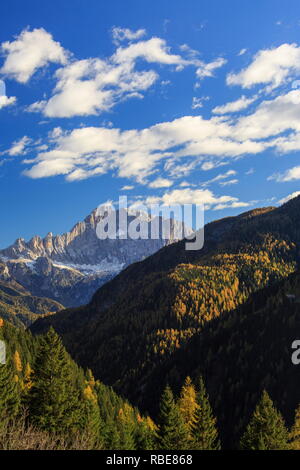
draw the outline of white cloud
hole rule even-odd
[[[247,51],[247,50],[248,49],[244,48],[240,50],[238,54],[238,56],[240,56],[244,55]]]
[[[208,96],[205,96],[201,97],[193,97],[192,102],[192,109],[196,109],[204,107],[203,106],[203,101],[205,101],[209,100],[209,98]]]
[[[181,48],[182,55],[172,53],[165,40],[158,37],[153,37],[147,40],[140,39],[147,33],[143,28],[133,31],[127,28],[114,27],[112,31],[114,42],[118,46],[114,54],[110,57],[103,59],[97,57],[77,60],[57,42],[53,38],[51,34],[42,28],[30,30],[24,30],[14,41],[1,43],[1,49],[5,59],[3,66],[0,73],[25,84],[33,76],[36,71],[52,62],[63,66],[55,72],[56,85],[49,100],[40,99],[25,108],[29,112],[41,112],[47,117],[62,117],[69,118],[75,116],[97,115],[104,111],[108,111],[118,103],[129,98],[143,98],[143,92],[149,89],[159,77],[157,71],[149,69],[147,64],[141,67],[142,62],[158,65],[173,66],[173,70],[179,71],[188,66],[195,66],[197,78],[201,78],[213,76],[213,71],[225,63],[225,59],[219,58],[208,64],[198,59],[198,53],[186,45]],[[121,47],[120,42],[129,41]],[[9,105],[7,100],[4,105]]]
[[[249,203],[239,201],[238,198],[225,195],[221,196],[217,196],[211,191],[207,189],[195,189],[188,188],[184,189],[177,189],[167,192],[160,197],[147,197],[144,202],[147,205],[154,203],[158,203],[167,206],[172,206],[178,204],[182,205],[185,204],[197,204],[199,205],[204,204],[206,210],[211,209],[215,210],[229,208],[245,207],[249,206]]]
[[[6,153],[11,156],[25,155],[27,152],[27,147],[32,141],[33,140],[26,136],[25,136],[20,139],[16,141],[12,144],[11,148],[4,153]]]
[[[229,204],[220,203],[213,208],[213,210],[221,210],[231,208],[231,209],[244,207],[248,207],[252,205],[250,201],[250,203],[246,202],[241,202],[243,201],[236,200]]]
[[[0,109],[1,109],[8,106],[12,105],[16,103],[16,97],[8,97],[3,95],[1,96],[0,97]]]
[[[209,161],[206,162],[205,162],[201,165],[201,169],[204,171],[207,171],[213,169],[215,166],[213,162]]]
[[[115,44],[119,44],[120,42],[128,40],[129,41],[137,40],[141,38],[146,35],[146,30],[144,29],[139,29],[135,31],[130,30],[129,28],[113,27],[112,29],[112,33],[113,41]]]
[[[52,35],[42,28],[31,31],[25,30],[12,42],[7,41],[1,44],[1,50],[6,58],[3,66],[0,70],[1,73],[22,83],[26,83],[38,69],[45,66],[50,62],[64,64],[67,62],[68,54],[59,43],[53,40]]]
[[[173,181],[170,180],[165,178],[157,178],[157,179],[151,182],[148,186],[151,188],[164,188],[169,187],[173,185]]]
[[[180,55],[172,54],[164,39],[154,37],[148,40],[135,42],[124,47],[118,47],[115,53],[110,57],[106,59],[92,58],[79,60],[75,60],[56,71],[55,77],[57,81],[52,97],[48,101],[42,100],[35,102],[26,109],[30,112],[41,112],[48,117],[65,117],[95,115],[109,110],[119,102],[129,98],[143,98],[142,93],[151,87],[158,78],[157,72],[148,68],[144,70],[136,70],[137,61],[142,61],[154,64],[167,65],[173,65],[178,70],[190,65],[197,67],[197,75],[200,66],[206,71],[203,76],[211,76],[215,67],[220,66],[219,59],[211,64],[207,64],[194,58],[185,58]]]
[[[227,63],[227,60],[221,57],[220,57],[215,60],[209,63],[203,63],[197,68],[196,73],[197,78],[202,79],[208,77],[213,77],[214,75],[214,71]]]
[[[184,181],[180,183],[179,186],[180,187],[190,187],[195,186],[195,185],[187,181]]]
[[[300,132],[300,90],[292,90],[286,94],[277,96],[275,99],[262,101],[254,112],[248,116],[240,117],[235,127],[235,134],[236,138],[245,139],[261,139],[275,136],[290,130]],[[290,134],[289,136],[279,138],[269,143],[269,146],[276,146],[279,150],[284,151],[288,150],[288,147],[295,147],[300,146]]]
[[[223,105],[215,107],[212,111],[215,114],[223,114],[236,112],[245,109],[252,103],[257,99],[257,97],[247,98],[247,97],[243,95],[242,97],[237,100],[232,102],[229,102]]]
[[[291,74],[300,72],[300,48],[295,44],[289,44],[285,43],[276,48],[261,50],[255,55],[252,62],[249,66],[238,73],[230,73],[227,77],[227,84],[232,85],[240,85],[244,88],[250,88],[255,85],[260,84],[269,84],[271,88],[275,88],[284,83]]]
[[[117,174],[122,177],[132,178],[142,182],[157,169],[160,163],[164,161],[164,171],[172,178],[179,178],[188,174],[198,165],[207,161],[209,155],[216,160],[214,166],[219,166],[221,160],[225,157],[241,156],[247,153],[258,153],[263,151],[265,147],[263,142],[257,142],[246,139],[240,142],[240,136],[236,140],[232,136],[234,129],[231,123],[216,117],[206,120],[199,116],[186,116],[170,122],[165,122],[140,130],[121,131],[117,129],[90,127],[74,129],[70,132],[60,133],[50,141],[52,148],[46,152],[38,153],[35,164],[26,172],[28,176],[36,178],[60,174],[54,170],[57,161],[62,174],[69,174],[68,179],[86,178],[98,174],[103,174],[110,169],[117,169]],[[206,162],[206,169],[210,168]],[[49,174],[46,173],[49,165]]]
[[[156,63],[170,65],[188,65],[191,63],[179,55],[171,54],[165,40],[157,37],[154,37],[148,40],[135,43],[123,48],[120,46],[112,57],[112,61],[117,64],[128,63],[133,63],[139,58],[143,59],[147,62],[152,63]]]
[[[218,183],[222,186],[228,186],[233,185],[238,183],[240,181],[237,179],[233,179],[231,180],[225,181]]]
[[[121,189],[121,190],[128,191],[134,189],[134,186],[132,185],[124,185]]]
[[[205,182],[201,183],[201,186],[207,186],[211,184],[216,182],[220,182],[220,180],[223,180],[228,178],[228,177],[236,175],[236,171],[234,170],[229,170],[225,173],[220,174],[213,178]],[[223,183],[218,183],[221,184]]]
[[[44,115],[48,117],[71,117],[77,115],[94,115],[112,108],[116,102],[128,97],[133,97],[135,93],[148,89],[157,80],[157,74],[153,71],[143,71],[139,72],[135,71],[132,64],[113,65],[105,61],[98,59],[86,59],[84,60],[76,61],[63,68],[59,69],[56,73],[57,83],[53,95],[49,100],[35,103],[29,107],[29,111],[43,111]]]
[[[269,177],[268,180],[274,180],[277,182],[286,182],[295,181],[300,179],[300,166],[296,166],[292,168],[285,171],[284,173],[280,174],[281,173],[276,173]]]
[[[25,173],[35,178],[50,176],[54,174],[65,174],[68,180],[87,178],[113,170],[115,176],[126,177],[147,184],[150,175],[163,171],[160,177],[173,179],[184,178],[198,166],[205,171],[228,163],[234,158],[257,154],[272,148],[283,153],[300,149],[300,89],[293,89],[289,92],[261,102],[251,114],[230,116],[215,116],[205,119],[201,116],[186,116],[167,122],[162,122],[141,130],[134,129],[122,131],[116,128],[96,127],[83,127],[65,132],[61,131],[50,139],[50,148],[46,151],[38,153],[32,166]],[[90,61],[78,61],[60,70],[61,79],[75,81],[77,72],[81,78],[82,70],[90,65]],[[103,80],[102,67],[106,68],[108,64],[97,59],[92,66],[94,82],[97,78],[99,84]],[[115,68],[113,68],[111,82],[115,79]],[[74,98],[74,103],[68,102],[68,106],[77,105]],[[75,108],[69,108],[68,114],[72,114]],[[59,162],[57,171],[55,167],[55,162]],[[119,78],[118,83],[124,83]]]
[[[279,204],[283,204],[300,195],[300,191],[296,191],[278,201]]]

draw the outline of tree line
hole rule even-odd
[[[152,450],[164,449],[169,450],[220,450],[221,446],[217,424],[202,376],[194,384],[188,376],[181,388],[179,396],[175,397],[171,388],[166,386],[160,400],[159,413],[155,421],[148,416],[144,416],[128,402],[115,394],[113,390],[94,378],[90,370],[84,371],[76,365],[65,349],[60,338],[51,327],[47,333],[34,339],[23,340],[24,351],[8,351],[8,363],[0,365],[0,449],[71,449]],[[265,390],[240,441],[239,448],[244,449],[284,450],[293,449],[300,449],[300,407],[296,410],[295,422],[292,428],[288,430],[280,413]],[[16,345],[13,329],[8,328],[2,338],[12,335],[12,344]],[[30,350],[30,341],[34,347],[34,355],[29,358],[26,348]],[[0,331],[4,329],[2,320]]]

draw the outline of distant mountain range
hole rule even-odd
[[[95,209],[84,221],[76,224],[71,231],[64,234],[55,236],[50,232],[44,239],[36,235],[28,242],[21,238],[7,248],[0,251],[0,280],[7,282],[14,282],[20,285],[34,296],[50,298],[66,306],[77,306],[88,303],[96,290],[130,264],[148,257],[165,245],[177,241],[176,235],[182,226],[180,222],[170,221],[170,239],[165,240],[160,229],[158,239],[140,239],[136,240],[119,238],[102,240],[97,237],[96,228],[102,217]],[[138,219],[146,223],[150,232],[151,217],[146,214],[140,213]],[[137,218],[133,215],[126,211],[127,224]],[[163,219],[159,217],[160,225]]]
[[[32,327],[32,332],[46,331],[51,324],[62,336],[67,349],[80,365],[91,368],[98,378],[114,387],[142,408],[155,414],[157,410],[152,407],[167,382],[177,388],[187,374],[196,377],[200,372],[204,376],[226,440],[228,435],[236,437],[247,421],[263,388],[267,388],[278,399],[288,421],[299,400],[296,392],[299,375],[297,368],[291,364],[291,342],[299,336],[299,305],[290,301],[289,295],[299,298],[300,290],[299,272],[300,214],[300,196],[278,208],[272,207],[253,210],[236,217],[230,217],[210,223],[205,228],[205,245],[201,251],[186,251],[184,240],[163,248],[145,260],[132,264],[98,290],[87,306],[63,311],[36,321]]]

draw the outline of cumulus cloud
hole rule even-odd
[[[112,170],[116,170],[115,175],[134,179],[145,184],[149,176],[163,168],[164,177],[174,179],[185,177],[199,165],[204,170],[208,170],[227,163],[229,159],[248,155],[261,153],[267,149],[272,148],[283,153],[300,148],[300,90],[293,90],[273,99],[262,101],[251,114],[243,116],[213,116],[205,120],[202,116],[186,116],[167,122],[163,122],[141,130],[132,129],[123,131],[114,128],[96,127],[84,127],[68,132],[60,131],[53,136],[50,149],[45,152],[39,152],[32,167],[27,170],[28,175],[35,178],[44,177],[56,174],[66,174],[68,180],[83,179]],[[55,171],[55,161],[59,163],[59,169]]]
[[[279,204],[283,204],[296,197],[300,195],[300,191],[296,191],[283,198],[278,201]]]
[[[0,97],[0,110],[5,107],[12,105],[16,103],[16,97],[8,97],[3,95],[1,96]]]
[[[217,196],[211,191],[207,189],[196,189],[186,188],[184,189],[176,189],[165,193],[161,196],[152,197],[148,197],[143,201],[145,205],[149,205],[155,203],[161,204],[167,206],[173,206],[177,204],[183,205],[186,204],[194,204],[201,205],[203,204],[206,210],[210,209],[217,210],[228,208],[246,207],[250,205],[249,203],[240,201],[238,198],[226,195]]]
[[[4,64],[0,70],[1,73],[21,83],[26,83],[38,69],[45,66],[50,62],[61,64],[66,64],[68,58],[68,54],[60,44],[53,39],[52,35],[42,28],[32,30],[34,31],[25,30],[12,42],[8,41],[1,44],[1,51],[5,58]]]
[[[187,65],[191,63],[179,55],[171,54],[165,40],[157,37],[154,37],[148,40],[138,42],[125,47],[119,47],[112,57],[112,61],[118,64],[134,62],[139,58],[151,63],[156,63],[168,65]]]
[[[6,153],[11,156],[15,156],[24,155],[27,153],[27,149],[28,145],[33,141],[29,137],[25,136],[20,139],[14,142],[10,148],[10,149],[5,152]]]
[[[192,100],[192,109],[196,109],[204,107],[203,106],[203,102],[209,100],[209,98],[208,96],[204,96],[202,97],[193,97]]]
[[[109,110],[122,100],[130,98],[143,98],[143,93],[153,85],[158,78],[158,73],[148,68],[146,70],[136,69],[137,62],[143,61],[152,64],[158,64],[168,66],[174,66],[178,70],[188,66],[196,66],[198,75],[199,67],[203,69],[203,76],[211,76],[213,71],[217,66],[221,66],[219,59],[211,64],[207,64],[195,58],[186,57],[176,54],[172,54],[165,40],[156,37],[146,40],[141,40],[122,47],[118,47],[115,53],[107,59],[93,58],[72,61],[56,71],[55,76],[57,82],[49,101],[41,100],[31,104],[26,110],[30,112],[41,112],[48,117],[66,117],[94,115]],[[140,30],[135,32],[118,28],[113,30],[116,38],[138,39],[143,35]]]
[[[169,187],[173,185],[173,181],[170,180],[165,178],[157,178],[157,179],[151,182],[148,186],[151,188],[164,188]]]
[[[276,48],[261,50],[255,55],[250,65],[237,73],[230,73],[227,77],[227,84],[232,85],[239,85],[245,88],[250,88],[259,84],[268,84],[271,88],[275,88],[284,83],[291,75],[300,71],[300,48],[295,44],[289,44],[285,43]]]
[[[3,75],[23,83],[27,83],[37,70],[51,63],[62,65],[55,73],[56,85],[49,100],[43,98],[28,106],[26,111],[33,112],[41,112],[47,117],[66,117],[96,115],[109,110],[119,102],[129,98],[143,98],[143,92],[149,89],[158,79],[157,71],[149,69],[148,65],[143,69],[141,63],[169,66],[173,66],[173,70],[179,71],[188,66],[196,67],[196,74],[198,78],[212,77],[214,70],[226,63],[222,57],[207,63],[198,59],[198,53],[187,46],[181,47],[181,54],[173,54],[164,39],[155,36],[146,40],[142,39],[147,32],[143,29],[133,31],[127,28],[114,27],[112,30],[113,40],[117,47],[112,56],[102,59],[95,57],[77,60],[56,41],[49,32],[42,28],[38,28],[31,30],[24,30],[14,41],[1,43],[1,50],[6,59],[0,71]],[[12,103],[11,99],[2,103],[2,107]]]
[[[257,97],[248,98],[244,95],[236,101],[229,102],[223,105],[215,107],[212,111],[215,114],[224,114],[237,112],[241,110],[246,109],[249,105],[255,101]]]
[[[209,63],[203,63],[199,64],[199,66],[196,71],[196,75],[198,79],[202,79],[208,77],[213,77],[214,73],[215,70],[221,67],[227,63],[227,60],[221,57],[220,57],[215,60]]]
[[[300,166],[296,166],[287,170],[283,173],[276,173],[272,175],[267,179],[269,180],[274,180],[277,182],[286,182],[295,181],[300,179]]]
[[[27,175],[36,178],[48,176],[55,174],[68,174],[68,179],[82,179],[98,174],[102,174],[111,169],[117,169],[117,174],[122,177],[133,178],[141,182],[159,168],[157,167],[163,162],[165,172],[172,178],[177,178],[187,175],[198,165],[202,162],[207,161],[209,155],[216,159],[221,160],[225,157],[235,157],[250,153],[258,153],[263,151],[267,144],[248,139],[241,140],[240,136],[234,137],[235,128],[231,122],[217,117],[205,120],[200,116],[186,116],[169,122],[165,122],[140,130],[134,130],[122,131],[118,129],[98,127],[82,127],[66,133],[57,132],[51,141],[52,148],[45,152],[38,153],[34,165],[27,171]],[[54,170],[55,162],[59,162],[59,170]]]
[[[229,163],[233,159],[261,153],[271,148],[283,153],[300,149],[300,89],[293,89],[274,98],[264,99],[259,95],[249,98],[243,96],[238,100],[214,108],[211,117],[187,116],[153,125],[144,129],[121,130],[113,127],[80,127],[67,132],[56,128],[37,149],[34,157],[23,162],[27,165],[25,172],[30,178],[39,178],[63,174],[68,181],[81,180],[113,171],[114,176],[131,179],[147,185],[150,177],[159,173],[160,177],[150,183],[150,187],[156,188],[169,187],[169,182],[186,177],[198,167],[205,171]],[[118,102],[148,89],[157,79],[157,73],[148,66],[143,70],[140,61],[165,65],[200,67],[198,57],[185,57],[171,53],[165,41],[152,37],[149,41],[138,41],[125,47],[118,47],[115,53],[108,59],[91,58],[71,61],[56,71],[57,84],[52,97],[47,101],[41,101],[32,105],[48,116],[70,117],[76,115],[97,114],[112,107]],[[235,172],[228,170],[225,179],[219,175],[203,185],[218,182],[225,186],[236,184]],[[252,112],[246,115],[241,114],[225,115],[243,109],[260,96],[260,102]],[[288,174],[275,176],[278,180],[292,177]],[[139,60],[139,69],[135,68]]]
[[[286,131],[300,131],[300,90],[293,90],[285,94],[280,95],[271,100],[266,100],[262,101],[253,113],[247,116],[240,117],[235,129],[236,137],[240,136],[241,139],[262,139],[278,135]],[[282,137],[270,142],[270,146],[276,146],[280,151],[292,150],[288,147],[297,147],[297,136],[295,134]]]
[[[114,27],[112,29],[112,33],[113,41],[116,45],[126,40],[129,41],[137,40],[141,38],[146,35],[146,30],[144,29],[139,29],[135,31],[132,30],[128,28]]]
[[[54,90],[53,96],[47,101],[43,101],[32,104],[28,110],[31,111],[43,111],[44,115],[48,117],[71,117],[77,115],[94,115],[112,108],[116,102],[121,100],[134,94],[148,89],[157,79],[157,74],[153,71],[144,71],[138,72],[134,70],[134,64],[113,65],[105,61],[98,59],[86,59],[84,60],[76,61],[60,69],[56,72],[57,84]]]

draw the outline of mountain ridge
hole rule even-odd
[[[77,306],[88,303],[93,294],[99,287],[119,273],[125,267],[152,254],[166,244],[175,242],[178,231],[183,227],[183,223],[170,220],[170,239],[164,239],[162,231],[159,232],[157,239],[123,239],[119,237],[115,239],[99,239],[96,232],[97,225],[104,218],[94,210],[82,222],[78,222],[70,231],[64,234],[55,236],[50,232],[43,238],[34,235],[28,242],[19,237],[14,244],[0,251],[0,259],[4,267],[0,272],[0,279],[7,280],[13,280],[21,284],[35,296],[52,298],[56,301],[68,307]],[[137,217],[146,223],[149,232],[152,219],[148,214],[139,213]],[[136,219],[136,215],[126,212],[127,224]],[[164,219],[160,217],[158,222],[162,224]]]

